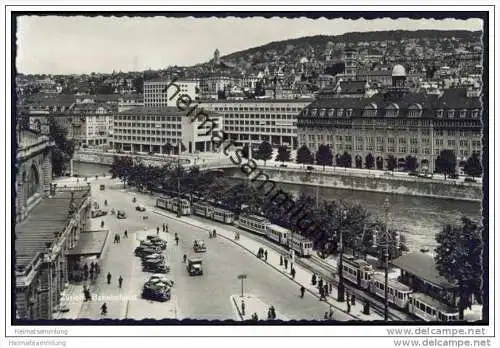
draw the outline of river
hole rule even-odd
[[[462,215],[478,221],[481,217],[481,203],[473,202],[443,199],[390,194],[329,188],[321,188],[319,194],[319,200],[334,200],[339,199],[362,204],[371,213],[383,217],[383,206],[385,198],[388,197],[390,202],[390,217],[389,226],[402,231],[405,235],[410,250],[418,250],[423,247],[427,247],[432,250],[436,246],[435,235],[441,230],[444,223],[449,222],[457,222]],[[111,166],[94,163],[81,163],[75,162],[74,171],[81,175],[91,176],[104,173],[108,174]],[[280,184],[283,189],[297,196],[303,193],[316,198],[316,188],[314,187],[291,184]],[[231,179],[236,182],[242,179]]]

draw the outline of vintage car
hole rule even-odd
[[[137,205],[139,206],[136,206],[136,210],[138,211],[142,211],[140,212],[146,211],[146,210],[145,206],[141,205]]]
[[[161,251],[162,250],[158,247],[154,246],[147,247],[149,246],[143,246],[139,245],[134,251],[135,255],[138,256],[143,257],[149,255],[155,254],[159,254]]]
[[[169,279],[165,276],[162,274],[155,274],[151,276],[148,281],[151,282],[160,282],[171,287],[175,286],[174,285],[174,281]]]
[[[196,252],[206,252],[206,246],[203,240],[195,240],[193,244],[193,250]]]
[[[124,212],[126,211],[118,210],[117,213],[117,218],[120,219],[126,219],[127,217],[126,213]]]
[[[91,217],[94,218],[101,217],[107,215],[108,212],[107,211],[99,210],[93,210],[91,213]]]
[[[152,260],[150,261],[146,261],[143,265],[143,271],[146,272],[158,273],[165,274],[169,272],[170,272],[170,267],[166,265],[166,263],[162,260]]]
[[[102,183],[99,187],[100,190],[105,190],[105,185],[103,184]]]
[[[141,246],[142,244],[147,245],[151,245],[160,247],[163,250],[165,250],[167,245],[167,241],[160,238],[156,236],[147,236],[147,240],[145,241],[141,241]]]
[[[153,300],[162,302],[170,300],[171,296],[171,287],[163,283],[159,282],[151,282],[149,281],[144,284],[141,296],[145,299]]]
[[[165,256],[161,254],[157,253],[154,254],[146,255],[142,257],[141,256],[143,266],[145,263],[153,261],[158,260],[164,261],[165,260]]]
[[[193,258],[189,258],[187,262],[187,270],[190,276],[201,275],[203,275],[202,261],[201,259]]]

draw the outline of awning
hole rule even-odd
[[[77,246],[67,252],[66,256],[95,256],[100,257],[103,251],[109,231],[110,230],[99,230],[97,231],[88,231],[80,233],[80,238],[78,242]]]

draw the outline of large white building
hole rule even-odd
[[[187,94],[193,100],[197,99],[198,93],[197,91],[198,87],[198,83],[194,81],[178,80],[174,78],[172,80],[162,79],[152,80],[144,82],[144,106],[168,106],[175,107],[178,97],[183,94]]]
[[[198,152],[212,151],[212,136],[213,132],[222,130],[222,118],[206,110],[206,114],[210,120],[204,123],[199,120],[193,121],[193,117],[188,115],[189,108],[183,111],[176,107],[156,106],[147,106],[128,109],[117,114],[114,119],[113,141],[115,149],[127,152],[166,153],[175,153],[180,142],[184,147],[183,152],[193,153]]]
[[[223,116],[223,130],[232,139],[239,143],[250,144],[255,147],[259,144],[265,141],[276,147],[282,145],[286,145],[292,147],[293,149],[297,148],[297,117],[302,110],[313,101],[309,99],[281,100],[272,99],[251,99],[247,100],[224,100],[203,102],[201,106]]]

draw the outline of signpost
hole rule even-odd
[[[239,274],[241,275],[237,275],[239,276],[236,278],[241,280],[241,296],[243,299],[244,293],[244,281],[247,277],[247,275],[245,274]]]

